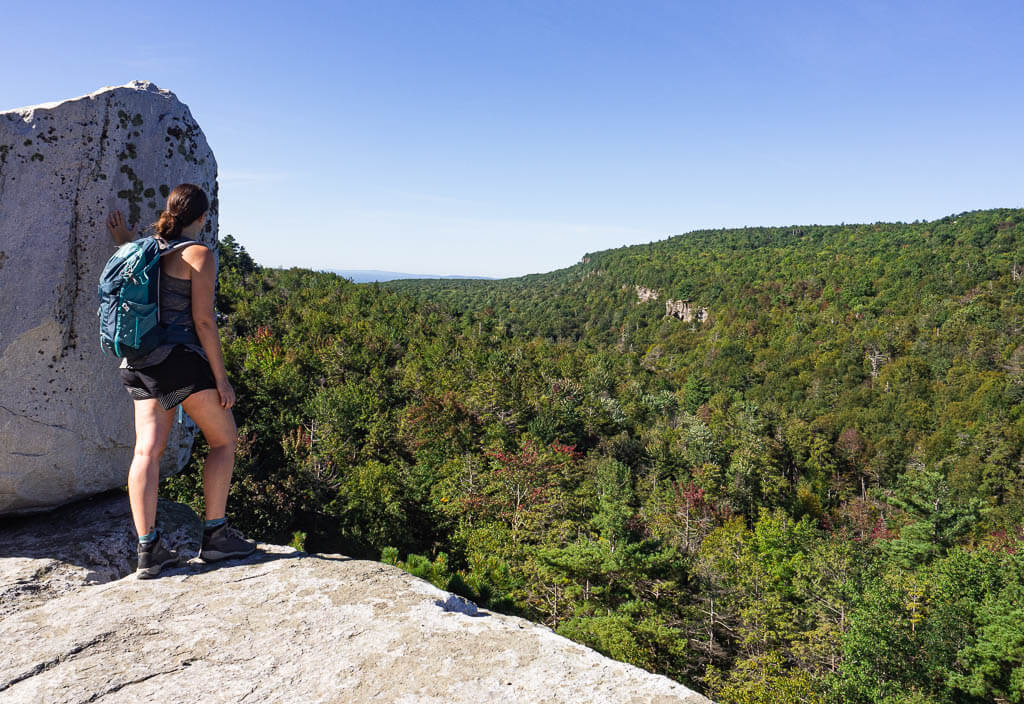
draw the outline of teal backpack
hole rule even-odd
[[[123,244],[108,261],[101,275],[98,290],[100,305],[98,311],[101,348],[107,353],[132,360],[141,358],[161,345],[172,343],[197,343],[197,337],[191,328],[161,325],[159,320],[160,260],[162,256],[197,243],[193,240],[165,240],[154,235]]]

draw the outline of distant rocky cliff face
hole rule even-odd
[[[693,322],[704,323],[709,319],[708,308],[694,305],[692,301],[668,299],[665,301],[666,317],[672,317],[687,322]],[[636,285],[635,289],[639,304],[658,300],[660,296],[659,292],[641,285]]]
[[[636,285],[635,288],[639,303],[642,303],[658,299],[660,294],[656,291],[640,285]]]
[[[695,320],[701,323],[705,322],[708,318],[708,312],[706,307],[697,307],[687,300],[673,300],[671,299],[666,301],[666,317],[674,317],[685,322],[691,322]]]
[[[213,203],[202,237],[208,244],[217,240],[217,167],[213,154],[189,110],[173,94],[148,83],[138,82],[71,100],[0,113],[0,469],[0,514],[40,510],[125,484],[133,439],[132,406],[118,379],[116,360],[99,352],[96,289],[100,272],[115,248],[103,224],[108,211],[120,209],[131,224],[151,224],[164,206],[168,190],[182,181],[202,185]],[[163,468],[164,474],[179,470],[191,450],[192,425],[175,426]]]
[[[0,528],[0,643],[0,700],[14,704],[102,701],[135,702],[310,702],[446,704],[492,702],[667,704],[709,704],[705,698],[668,679],[610,659],[522,619],[489,612],[395,568],[336,555],[306,555],[287,548],[265,545],[263,555],[217,565],[185,564],[146,582],[123,576],[131,570],[132,533],[126,497],[105,496],[40,517],[10,520]],[[162,531],[194,556],[199,527],[198,518],[180,504],[161,503]]]

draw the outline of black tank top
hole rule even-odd
[[[160,288],[159,292],[160,300],[160,322],[165,325],[176,325],[193,328],[191,298],[191,280],[174,277],[162,272],[160,279]]]

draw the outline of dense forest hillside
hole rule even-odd
[[[362,286],[329,274],[261,269],[232,237],[222,241],[221,293],[226,359],[240,399],[236,409],[242,438],[232,502],[236,522],[266,538],[387,560],[490,607],[526,615],[603,652],[682,681],[721,702],[1024,702],[1024,376],[1023,210],[968,212],[933,222],[706,231],[588,255],[569,269],[504,281],[404,281]],[[193,471],[168,482],[167,493],[197,502],[200,482]]]

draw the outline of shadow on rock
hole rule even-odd
[[[42,514],[20,517],[11,517],[0,520],[0,616],[83,587],[117,580],[133,573],[136,567],[137,545],[127,496],[121,492],[109,492]],[[161,499],[158,508],[157,526],[169,544],[185,553],[195,554],[198,550],[202,528],[201,523],[190,507]]]
[[[196,557],[187,560],[183,565],[166,570],[166,576],[203,574],[215,570],[246,565],[253,565],[264,564],[286,559],[306,559],[339,562],[350,562],[352,558],[340,555],[332,555],[312,554],[293,550],[279,546],[265,546],[272,549],[261,548],[251,555],[243,557],[212,562],[205,562]],[[163,571],[160,576],[165,576]]]

